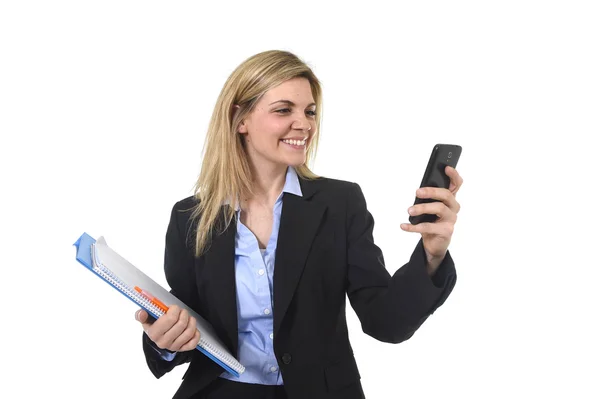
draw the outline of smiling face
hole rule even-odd
[[[270,169],[291,166],[300,166],[306,162],[306,155],[308,146],[316,130],[316,107],[309,81],[304,78],[293,78],[271,89],[265,93],[256,105],[254,110],[239,124],[238,132],[243,135],[246,143],[246,150],[251,164],[258,169]]]

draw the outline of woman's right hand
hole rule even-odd
[[[194,317],[190,316],[188,311],[174,305],[169,307],[168,311],[153,322],[148,322],[150,318],[148,314],[145,310],[141,309],[136,312],[135,317],[142,325],[144,330],[150,339],[156,344],[158,348],[165,349],[174,352],[178,352],[189,351],[195,349],[200,339],[200,333],[196,327],[196,321]]]

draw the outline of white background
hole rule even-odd
[[[141,328],[134,319],[135,307],[75,261],[74,241],[84,232],[105,238],[114,249],[163,285],[164,236],[173,202],[189,195],[199,171],[201,147],[213,105],[229,73],[246,58],[265,49],[289,49],[310,64],[323,83],[325,98],[321,148],[313,170],[322,175],[359,182],[376,221],[375,240],[383,249],[390,274],[406,262],[419,236],[400,231],[434,143],[462,144],[464,150],[458,168],[465,181],[458,197],[462,207],[450,249],[458,269],[458,284],[448,300],[409,341],[398,345],[383,344],[363,334],[352,310],[347,311],[351,335],[367,398],[518,398],[547,397],[598,398],[598,341],[598,253],[597,140],[600,124],[600,14],[594,1],[533,1],[309,2],[169,2],[121,1],[4,1],[0,7],[1,303],[2,397],[168,398],[177,390],[184,366],[157,381],[146,367],[141,347]]]

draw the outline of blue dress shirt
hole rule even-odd
[[[235,240],[235,271],[238,319],[238,359],[245,367],[245,371],[238,378],[224,371],[220,377],[234,381],[268,385],[282,385],[283,381],[273,349],[273,281],[275,258],[283,200],[283,193],[287,192],[298,196],[302,196],[298,177],[293,167],[288,167],[284,186],[274,205],[272,231],[266,248],[261,250],[255,236],[240,220],[240,210],[237,208],[237,230]],[[166,360],[172,360],[176,354],[163,351],[160,355]]]

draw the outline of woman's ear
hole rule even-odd
[[[240,123],[237,128],[237,132],[242,134],[247,133],[247,128],[244,121],[240,122]],[[236,104],[235,103],[232,107],[232,118],[235,118],[235,116],[240,109],[240,106]]]

